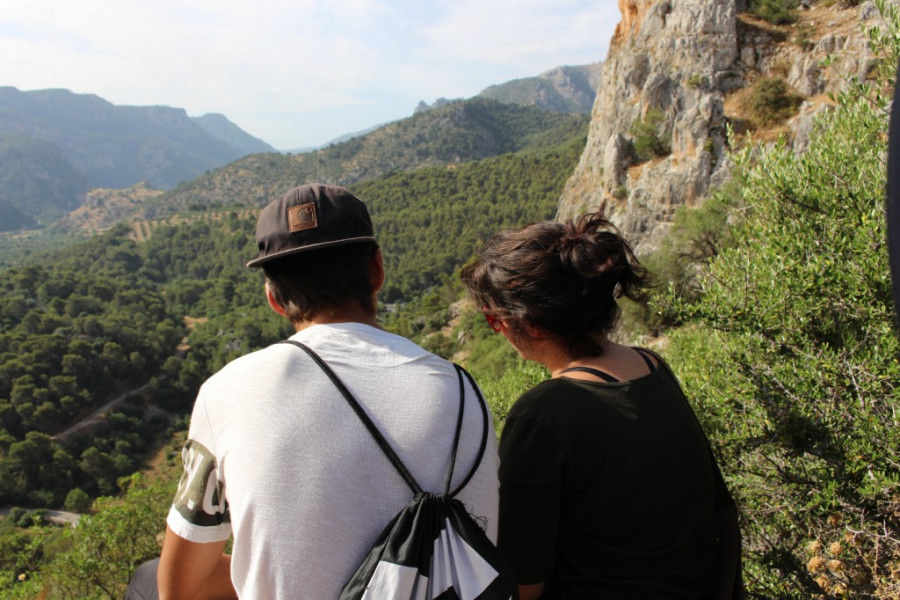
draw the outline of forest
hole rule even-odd
[[[531,106],[518,106],[480,98],[459,101],[388,124],[370,133],[308,153],[288,155],[270,153],[254,154],[181,185],[144,206],[141,213],[147,218],[163,217],[177,207],[182,209],[237,204],[261,207],[272,196],[302,182],[313,181],[349,186],[359,182],[375,180],[389,173],[412,172],[428,167],[457,166],[502,155],[533,150],[539,152],[559,146],[584,132],[588,122],[587,115],[554,113]]]
[[[256,215],[245,209],[187,215],[185,224],[157,226],[145,243],[135,243],[130,227],[122,225],[90,241],[28,266],[10,269],[3,273],[0,323],[0,505],[77,508],[86,499],[117,492],[117,478],[134,473],[157,434],[171,433],[172,423],[189,411],[195,390],[204,377],[237,356],[284,337],[289,329],[265,305],[260,274],[243,266],[256,252],[253,236]],[[469,257],[475,246],[499,224],[511,225],[552,217],[558,195],[584,144],[583,134],[558,147],[477,161],[450,169],[434,167],[360,184],[355,191],[368,201],[390,273],[383,299],[393,307],[392,319],[401,324],[407,311],[402,306],[436,285]],[[138,388],[142,390],[96,425],[68,434],[65,429],[111,399]]]
[[[890,3],[882,8],[888,26],[868,32],[880,60],[867,82],[854,81],[819,118],[808,151],[798,156],[783,143],[761,144],[731,136],[736,177],[698,207],[678,209],[669,237],[653,255],[641,257],[657,276],[656,292],[647,304],[622,306],[621,337],[660,349],[678,375],[710,439],[741,512],[745,578],[751,599],[900,598],[900,429],[898,425],[900,346],[892,305],[884,223],[885,153],[895,65],[900,57],[900,16]],[[0,407],[0,473],[2,503],[89,506],[76,529],[44,526],[41,513],[20,512],[0,525],[0,598],[119,598],[134,567],[158,552],[158,538],[178,470],[177,455],[193,393],[201,379],[234,357],[286,335],[284,325],[263,305],[259,275],[242,267],[253,254],[252,219],[228,209],[186,214],[182,225],[159,225],[145,242],[136,244],[125,226],[37,264],[2,272]],[[558,146],[447,167],[439,166],[357,182],[352,189],[369,202],[390,270],[379,317],[385,325],[446,356],[462,356],[492,405],[499,430],[511,401],[545,375],[538,366],[522,363],[462,299],[455,273],[481,240],[499,228],[552,217],[561,187],[574,167],[584,140],[583,133]],[[52,440],[62,426],[117,395],[149,381],[151,386],[96,428],[63,444]],[[133,474],[156,451],[161,457],[155,470]],[[161,443],[149,446],[147,431],[158,431]]]

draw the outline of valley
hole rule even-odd
[[[895,65],[900,61],[900,15],[893,4],[750,2],[745,14],[726,0],[692,0],[684,4],[627,0],[622,25],[599,78],[593,113],[562,112],[483,97],[434,103],[411,117],[301,155],[254,151],[158,189],[149,181],[108,188],[86,186],[68,158],[40,143],[27,145],[29,161],[50,160],[66,176],[55,189],[71,190],[27,211],[16,205],[16,225],[0,237],[0,505],[85,513],[77,528],[27,527],[0,520],[0,598],[19,599],[116,597],[136,564],[153,555],[178,472],[179,449],[197,388],[204,379],[232,359],[285,337],[290,329],[265,305],[260,275],[243,267],[257,252],[252,240],[257,208],[288,187],[311,179],[344,184],[368,203],[388,276],[380,296],[379,323],[440,355],[462,361],[480,383],[500,432],[512,401],[548,374],[519,358],[465,299],[457,274],[481,242],[498,230],[602,208],[636,241],[639,257],[657,278],[654,294],[646,303],[623,302],[618,337],[659,350],[678,374],[740,508],[746,582],[752,597],[791,600],[856,598],[895,599],[900,593],[900,469],[897,464],[900,355],[885,250],[884,200],[887,129]],[[687,13],[709,19],[703,35],[688,36]],[[526,81],[510,88],[516,96],[544,86]],[[45,182],[46,168],[29,171]]]

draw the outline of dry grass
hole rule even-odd
[[[153,233],[158,227],[166,225],[177,225],[201,222],[215,223],[228,218],[233,212],[241,219],[248,219],[256,214],[257,209],[249,208],[237,208],[230,210],[219,210],[204,212],[175,215],[161,219],[151,220],[136,219],[130,222],[131,230],[129,238],[138,243],[143,243],[150,239]]]
[[[747,29],[759,34],[767,34],[771,37],[774,49],[774,56],[770,56],[765,72],[749,73],[748,85],[727,95],[724,104],[724,113],[731,122],[739,140],[751,133],[755,141],[772,142],[784,135],[790,135],[790,131],[784,122],[763,125],[755,121],[748,108],[748,101],[753,81],[760,77],[779,77],[786,78],[799,44],[809,51],[827,34],[850,36],[862,35],[862,26],[859,20],[857,8],[841,8],[837,2],[820,1],[807,10],[797,10],[797,22],[787,25],[776,25],[747,13],[738,16],[739,22]],[[825,94],[802,99],[817,108],[823,104],[834,104]]]

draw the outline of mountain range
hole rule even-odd
[[[104,211],[89,190],[134,188],[141,201],[147,198],[147,189],[170,190],[181,185],[182,189],[172,197],[180,200],[211,184],[219,201],[234,197],[210,181],[234,180],[233,172],[246,172],[247,165],[273,165],[291,175],[276,179],[294,182],[312,177],[346,184],[393,169],[407,170],[416,167],[478,159],[520,149],[528,143],[516,137],[539,135],[559,126],[579,128],[581,121],[565,113],[588,113],[602,64],[558,68],[538,76],[489,87],[470,101],[441,99],[428,109],[436,113],[425,119],[418,108],[412,117],[341,137],[322,148],[284,157],[268,144],[250,135],[219,113],[190,118],[183,109],[164,106],[117,106],[93,94],[78,94],[62,89],[22,91],[12,87],[0,87],[0,231],[14,231],[44,226],[65,218],[69,226],[83,228],[99,221],[107,224],[136,203],[127,193],[113,196],[125,203]],[[252,159],[219,176],[203,175],[250,155]],[[506,126],[517,130],[508,134]]]
[[[0,87],[0,210],[5,218],[0,223],[0,230],[12,230],[49,222],[78,206],[87,190],[93,188],[124,188],[144,180],[156,188],[169,189],[181,182],[253,152],[275,151],[268,144],[249,135],[222,115],[212,114],[192,118],[182,109],[163,106],[117,106],[93,94],[78,94],[60,89],[21,91],[12,87]]]
[[[551,112],[536,107],[502,103],[482,98],[451,102],[446,106],[385,125],[374,131],[312,152],[294,155],[267,153],[252,154],[180,185],[174,189],[134,207],[132,215],[144,218],[159,218],[175,210],[223,205],[262,205],[285,189],[306,181],[338,184],[347,186],[394,172],[410,172],[432,166],[453,167],[462,163],[516,152],[554,147],[584,134],[588,123],[587,115]],[[96,223],[105,227],[111,223]]]
[[[536,76],[517,79],[485,88],[476,97],[494,100],[504,103],[537,107],[556,112],[590,114],[596,95],[597,87],[602,76],[602,62],[578,66],[561,66]],[[444,98],[440,98],[430,105],[421,101],[414,111],[417,113],[442,107],[453,101]]]

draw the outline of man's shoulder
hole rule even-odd
[[[267,372],[275,368],[288,357],[291,349],[288,344],[275,343],[245,354],[231,360],[208,378],[206,383],[232,379],[247,374],[255,374]]]
[[[424,349],[409,339],[376,327],[360,323],[341,323],[330,325],[316,325],[295,334],[291,339],[306,344],[321,355],[325,360],[334,359],[339,363],[346,362],[347,357],[352,357],[356,360],[366,362],[384,362],[386,367],[393,363],[410,364],[423,361],[431,361],[443,363],[449,368],[450,362]]]
[[[348,366],[376,365],[389,366],[403,364],[437,367],[445,371],[452,371],[452,363],[445,359],[424,349],[409,339],[377,328],[355,323],[334,325],[317,325],[292,335],[289,339],[305,344],[317,353],[328,363],[339,368],[341,364]],[[233,359],[210,377],[206,383],[231,380],[245,375],[271,372],[282,369],[286,363],[296,360],[303,361],[304,352],[283,340]]]

